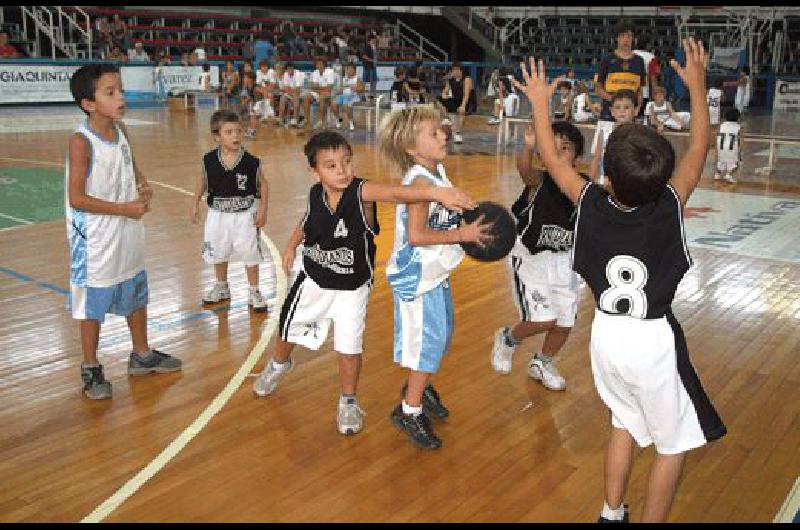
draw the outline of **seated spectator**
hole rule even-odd
[[[417,60],[414,66],[409,69],[407,73],[407,82],[405,86],[410,101],[416,103],[424,104],[427,100],[428,92],[421,60]]]
[[[599,109],[591,104],[589,90],[586,84],[582,81],[577,81],[575,87],[575,96],[573,100],[572,117],[574,122],[579,123],[583,123],[591,121],[595,119],[599,116]]]
[[[100,39],[104,46],[112,46],[112,39],[111,26],[109,22],[107,17],[104,16],[96,19],[96,23],[95,28],[98,34],[100,35]]]
[[[553,120],[565,120],[569,121],[571,119],[571,115],[573,103],[572,86],[569,81],[565,79],[557,84],[556,100]]]
[[[128,50],[128,58],[130,63],[149,63],[150,61],[149,55],[144,51],[143,43],[140,40],[134,43],[134,48]]]
[[[105,59],[118,62],[127,63],[128,59],[127,55],[123,54],[119,46],[115,45],[111,48],[111,52],[106,55]]]
[[[13,58],[11,59],[20,57],[20,53],[18,51],[13,45],[9,44],[9,35],[5,32],[0,32],[0,58],[6,58],[4,59]]]
[[[333,69],[327,66],[327,61],[322,57],[318,57],[315,62],[315,70],[311,73],[310,80],[310,90],[305,91],[305,94],[310,95],[310,98],[305,98],[305,114],[308,118],[310,115],[311,98],[319,105],[319,118],[313,128],[319,128],[323,127],[326,120],[327,110],[331,103],[332,94],[332,90],[337,81],[337,76]]]
[[[404,108],[409,101],[409,94],[407,88],[406,70],[404,66],[397,66],[394,71],[395,79],[390,89],[390,98],[394,109],[396,103],[401,103],[400,107]]]
[[[336,97],[331,107],[332,112],[337,116],[337,108],[339,119],[335,127],[340,128],[345,121],[349,122],[348,128],[351,132],[355,129],[352,118],[352,105],[361,100],[361,97],[365,90],[365,86],[362,80],[358,77],[355,63],[348,63],[345,67],[345,72],[341,79],[341,94]]]

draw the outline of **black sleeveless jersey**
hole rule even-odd
[[[363,204],[361,197],[361,189],[365,180],[355,177],[344,191],[335,210],[331,210],[323,187],[319,182],[311,188],[306,216],[303,222],[303,227],[305,238],[303,244],[303,265],[305,271],[320,287],[339,290],[355,290],[373,278],[376,248],[373,237],[379,233],[376,203]],[[368,222],[368,216],[372,221],[372,226]]]
[[[452,96],[454,99],[460,105],[463,100],[465,77],[458,80],[454,78],[449,80]],[[473,87],[468,97],[466,106],[465,108],[466,112],[475,112],[477,109],[476,87],[473,81]]]
[[[203,158],[203,166],[208,190],[207,201],[209,207],[222,212],[236,212],[245,211],[251,208],[256,198],[260,198],[258,173],[260,165],[260,160],[242,149],[238,160],[232,169],[228,169],[222,162],[220,149],[218,148],[205,154]]]
[[[557,251],[566,251],[572,248],[576,208],[570,199],[564,195],[547,172],[543,172],[539,186],[535,188],[526,185],[522,193],[513,205],[511,209],[517,220],[517,232],[524,246],[533,254],[546,250]],[[583,178],[590,180],[587,176],[582,174]]]
[[[583,190],[578,205],[573,252],[573,269],[584,278],[592,291],[599,309],[609,314],[622,314],[641,319],[658,319],[668,313],[678,285],[691,263],[684,232],[682,206],[673,188],[668,184],[657,200],[634,209],[626,209],[617,205],[606,190],[590,182]]]

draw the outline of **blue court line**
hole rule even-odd
[[[148,318],[148,330],[164,332],[179,329],[188,323],[206,318],[246,306],[246,302],[237,302],[237,303],[187,314],[183,316],[164,322]],[[69,296],[69,291],[53,284],[39,281],[34,278],[5,267],[0,266],[0,272],[4,273],[15,278],[27,283],[31,283],[65,296]],[[127,334],[121,333],[119,337],[110,336],[105,338],[106,340],[101,339],[101,346],[108,347],[128,340]]]

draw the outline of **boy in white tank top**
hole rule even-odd
[[[142,375],[154,372],[171,372],[181,369],[181,360],[149,348],[147,333],[147,316],[148,288],[144,260],[145,240],[142,216],[149,211],[153,191],[135,164],[122,118],[126,109],[118,67],[106,63],[81,66],[70,81],[71,92],[77,104],[88,116],[87,121],[78,128],[70,139],[66,172],[66,219],[71,257],[69,304],[74,318],[79,320],[84,360],[81,367],[84,394],[91,399],[107,399],[111,397],[111,383],[105,380],[97,355],[100,328],[106,314],[111,313],[126,317],[131,334],[133,349],[129,359],[128,375]]]
[[[737,182],[732,173],[738,170],[741,160],[742,125],[739,122],[740,114],[737,108],[732,107],[725,110],[724,120],[721,124],[717,136],[716,141],[717,161],[714,175],[713,177],[714,181],[723,179],[730,184],[734,184]]]

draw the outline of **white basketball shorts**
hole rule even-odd
[[[571,268],[569,251],[560,252],[544,251],[532,255],[518,238],[510,256],[510,261],[513,273],[515,302],[520,313],[521,320],[529,322],[542,322],[556,320],[556,326],[570,328],[574,325],[577,311],[578,287],[578,276]]]
[[[209,208],[206,220],[202,255],[205,261],[210,264],[218,264],[238,260],[242,261],[245,266],[258,265],[264,261],[264,253],[260,243],[259,230],[255,225],[255,220],[259,201],[256,201],[249,210],[242,212],[222,212]]]

